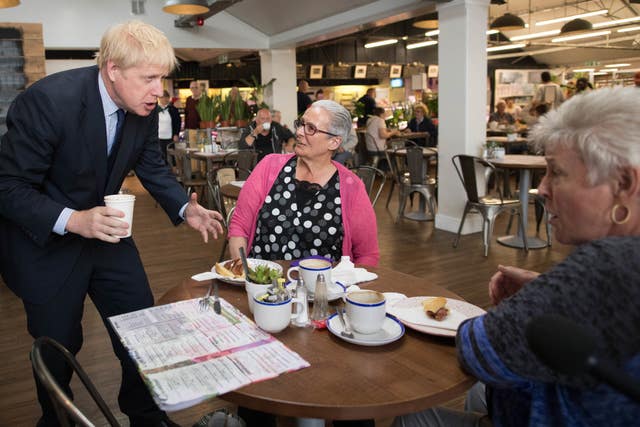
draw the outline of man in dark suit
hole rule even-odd
[[[122,367],[122,380],[119,398],[120,409],[129,417],[131,426],[175,426],[154,403],[135,366],[108,322],[107,317],[153,306],[153,297],[136,246],[131,238],[125,238],[127,224],[119,220],[125,213],[103,205],[103,196],[117,193],[128,171],[134,169],[139,179],[176,224],[185,221],[207,240],[209,232],[215,237],[222,231],[220,214],[199,206],[195,193],[189,199],[164,162],[158,147],[157,98],[162,95],[162,79],[175,67],[176,59],[166,36],[153,27],[136,20],[111,27],[103,37],[97,58],[98,66],[71,70],[49,76],[34,84],[14,100],[7,115],[8,130],[0,146],[0,273],[11,290],[23,300],[29,333],[34,337],[50,336],[76,355],[82,344],[82,316],[85,297],[89,295],[103,319]],[[43,411],[39,426],[59,425],[45,389],[36,380],[39,401]],[[47,363],[59,384],[69,393],[70,369],[52,358]]]

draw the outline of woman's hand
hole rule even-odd
[[[194,229],[200,232],[206,244],[208,241],[208,234],[211,233],[214,239],[217,239],[218,235],[223,233],[223,228],[221,224],[223,220],[222,215],[216,211],[208,210],[197,203],[197,193],[192,193],[188,204],[184,212],[186,223]]]
[[[489,285],[489,295],[492,302],[495,305],[499,304],[502,300],[511,296],[518,292],[524,285],[538,277],[540,273],[515,267],[498,265],[498,272],[495,273],[490,280]]]

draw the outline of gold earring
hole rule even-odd
[[[619,204],[615,204],[612,208],[610,216],[613,223],[617,225],[625,224],[629,220],[630,216],[630,209],[625,206]],[[622,220],[618,220],[616,215],[619,208],[623,208],[627,211],[625,216]]]

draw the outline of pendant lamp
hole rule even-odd
[[[513,14],[509,13],[505,13],[505,14],[495,19],[490,25],[490,29],[494,29],[502,31],[509,30],[515,30],[525,28],[525,22],[519,17]]]
[[[0,8],[7,8],[14,7],[20,5],[20,0],[0,0]]]
[[[562,34],[581,32],[588,31],[593,29],[592,23],[583,19],[577,18],[570,21],[563,25],[560,31],[561,35]]]
[[[198,15],[203,14],[209,12],[209,8],[207,0],[166,0],[163,9],[163,11],[168,13],[180,15]]]

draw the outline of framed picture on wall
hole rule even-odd
[[[401,65],[393,64],[395,65],[391,65],[390,68],[389,78],[400,78],[402,74],[402,67]]]
[[[367,65],[356,65],[354,69],[354,78],[366,78]]]
[[[322,77],[323,69],[323,65],[311,65],[310,68],[309,78],[312,79],[321,79]]]

